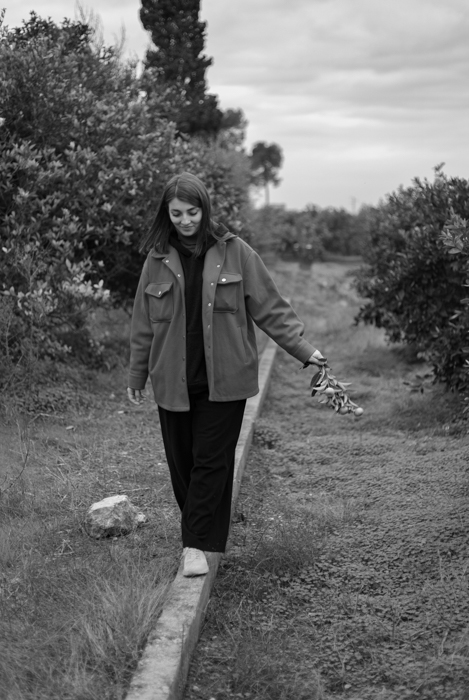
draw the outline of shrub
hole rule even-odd
[[[281,205],[271,205],[251,211],[248,221],[249,236],[253,245],[262,253],[272,252],[286,257],[300,260],[309,264],[316,260],[323,260],[326,252],[343,256],[360,255],[366,246],[369,235],[370,222],[373,216],[373,208],[364,206],[357,215],[352,214],[343,209],[328,208],[324,209],[311,205],[307,206],[304,211],[288,210]]]
[[[286,210],[283,206],[271,205],[255,210],[251,210],[248,222],[249,236],[252,244],[261,255],[273,254],[300,260],[307,263],[323,258],[324,250],[323,241],[324,231],[310,215],[308,211],[300,212],[292,210]]]
[[[37,188],[32,179],[25,190],[42,201],[48,197],[54,201],[51,209],[36,213],[41,232],[50,231],[50,217],[64,210],[75,225],[73,233],[75,244],[68,252],[78,258],[89,256],[107,287],[124,296],[133,288],[132,276],[136,276],[140,261],[134,244],[148,221],[149,196],[171,174],[174,128],[154,115],[158,113],[157,96],[150,101],[141,99],[134,65],[124,62],[110,49],[94,50],[89,42],[70,45],[71,23],[64,23],[62,30],[33,16],[18,39],[17,31],[4,31],[0,45],[0,86],[4,99],[1,109],[3,124],[0,134],[4,149],[26,149],[33,146],[40,160],[43,155],[54,172],[54,182],[41,182]],[[0,216],[10,215],[16,210],[15,201],[22,173],[8,172]]]
[[[323,209],[312,207],[308,209],[316,224],[323,232],[322,238],[325,250],[331,253],[346,256],[361,255],[365,247],[368,236],[368,228],[369,220],[372,209],[364,205],[357,214],[353,214],[343,209],[337,209],[330,207]]]
[[[0,316],[5,319],[0,344],[0,354],[14,364],[28,357],[62,357],[76,348],[89,347],[91,357],[99,351],[86,330],[89,309],[111,299],[116,304],[133,297],[143,262],[137,246],[151,219],[155,201],[168,177],[186,168],[200,175],[214,195],[216,208],[236,231],[241,228],[242,211],[247,199],[247,157],[199,140],[175,140],[174,125],[161,118],[165,96],[143,94],[134,64],[122,61],[116,50],[92,45],[92,31],[84,24],[65,21],[61,28],[32,14],[31,20],[18,30],[0,29],[0,91],[3,98],[0,110],[0,299]]]
[[[461,178],[447,178],[438,166],[434,183],[415,179],[411,187],[400,189],[388,197],[387,201],[374,212],[374,225],[370,238],[370,245],[364,252],[366,265],[359,272],[356,281],[358,293],[369,300],[361,307],[356,319],[383,328],[390,342],[403,342],[415,347],[421,356],[432,364],[436,379],[444,381],[447,385],[459,389],[469,388],[466,364],[469,355],[468,339],[469,321],[468,308],[463,302],[466,292],[464,285],[467,277],[467,255],[456,256],[451,254],[442,237],[454,217],[467,217],[469,213],[469,182]]]
[[[99,350],[85,330],[89,309],[109,299],[109,288],[118,288],[138,256],[131,243],[148,210],[148,180],[152,183],[160,174],[154,166],[171,147],[172,126],[161,122],[159,130],[149,131],[149,107],[138,103],[136,89],[128,86],[128,70],[106,56],[102,59],[90,51],[71,52],[67,42],[67,31],[52,38],[40,34],[27,41],[19,41],[15,33],[3,31],[0,43],[0,89],[5,98],[1,107],[0,144],[0,242],[1,246],[0,271],[1,314],[8,321],[3,328],[0,351],[8,368],[42,357],[61,358],[80,345],[81,356],[86,346],[94,357]],[[89,75],[92,84],[87,88],[85,77]]]
[[[450,333],[455,336],[453,343],[446,343],[443,337],[437,348],[451,368],[453,356],[446,357],[445,353],[446,347],[450,350],[461,341],[460,354],[456,354],[457,364],[455,371],[457,384],[465,388],[469,387],[469,298],[465,297],[460,302],[460,307],[456,309],[450,321]],[[445,226],[440,238],[448,253],[452,258],[452,268],[465,277],[464,287],[469,289],[469,228],[468,221],[452,211],[451,216]]]

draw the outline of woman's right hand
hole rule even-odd
[[[321,367],[326,364],[327,364],[327,358],[325,358],[319,350],[316,350],[311,356],[308,361],[309,364],[312,364]]]
[[[136,405],[140,405],[144,400],[145,402],[146,397],[142,391],[140,390],[136,390],[129,387],[127,389],[127,396],[130,402]]]

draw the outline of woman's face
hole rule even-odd
[[[198,231],[202,217],[202,208],[194,206],[177,198],[175,198],[169,202],[168,209],[170,219],[178,232],[184,236],[194,235]]]

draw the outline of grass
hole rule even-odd
[[[156,409],[150,397],[145,406],[130,407],[125,396],[129,318],[125,311],[101,312],[94,319],[97,340],[107,347],[108,371],[51,363],[31,364],[27,372],[13,374],[0,404],[0,684],[2,700],[119,700],[123,697],[146,640],[160,612],[169,583],[173,580],[181,552],[179,515],[170,484]],[[126,537],[100,541],[90,540],[83,528],[84,515],[91,504],[107,496],[124,493],[149,517],[149,524]],[[276,275],[286,290],[291,286],[290,267],[279,264]],[[258,334],[260,348],[266,342],[262,334]]]
[[[125,696],[125,690],[146,639],[159,614],[169,582],[173,579],[179,556],[179,520],[171,492],[155,407],[149,401],[145,408],[130,409],[125,398],[125,361],[106,373],[71,367],[38,367],[41,373],[32,390],[11,395],[3,405],[0,427],[0,681],[2,700],[117,700]],[[149,517],[149,524],[124,538],[96,541],[87,537],[82,525],[88,507],[99,499],[123,492]]]
[[[9,582],[7,604],[2,606],[2,639],[4,646],[0,670],[0,682],[5,698],[124,698],[125,689],[142,647],[158,615],[164,596],[169,567],[161,563],[149,571],[138,562],[122,559],[117,546],[108,549],[106,562],[66,563],[49,562],[46,567],[40,557],[23,562],[23,569]]]
[[[298,364],[280,350],[269,395],[257,427],[227,555],[222,563],[186,692],[186,700],[246,698],[285,700],[402,700],[467,700],[469,656],[467,534],[467,422],[461,419],[457,397],[435,388],[412,394],[404,383],[425,368],[410,363],[402,348],[388,348],[380,331],[351,325],[357,301],[350,289],[343,264],[327,263],[299,273],[296,290],[298,311],[308,324],[307,336],[329,357],[338,377],[353,381],[352,396],[367,410],[361,423],[337,416],[309,398],[307,372],[298,372]],[[179,518],[170,487],[155,406],[129,407],[125,398],[125,318],[119,317],[114,328],[111,319],[97,320],[108,341],[115,341],[114,367],[107,372],[55,367],[45,368],[30,392],[10,396],[3,406],[0,427],[0,684],[4,700],[120,700],[124,693],[146,638],[155,622],[180,556]],[[149,517],[149,524],[124,538],[96,541],[87,537],[81,524],[91,502],[123,492]],[[276,277],[284,293],[293,296],[291,265],[282,264]]]
[[[468,510],[468,423],[462,418],[459,398],[436,387],[412,394],[405,382],[426,369],[411,362],[403,348],[389,348],[378,330],[353,326],[352,321],[358,302],[344,273],[348,267],[328,262],[300,272],[297,282],[297,309],[308,326],[307,336],[329,357],[337,377],[353,382],[351,396],[366,409],[362,421],[336,415],[308,397],[308,378],[286,354],[279,351],[269,394],[256,430],[227,555],[222,562],[185,693],[185,700],[227,700],[233,698],[334,700],[339,697],[354,700],[469,700]]]

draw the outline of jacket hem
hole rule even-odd
[[[247,399],[256,396],[259,392],[258,386],[255,391],[247,392],[243,392],[242,394],[233,396],[231,395],[228,397],[225,396],[221,397],[209,397],[209,401],[218,402],[226,402]]]
[[[248,399],[255,396],[259,393],[259,387],[255,391],[243,392],[242,394],[219,397],[209,397],[209,401],[218,402],[222,403],[225,402],[235,401]],[[187,412],[191,409],[189,405],[182,406],[178,406],[170,405],[166,403],[159,402],[155,396],[155,401],[158,407],[168,411],[179,412]]]

